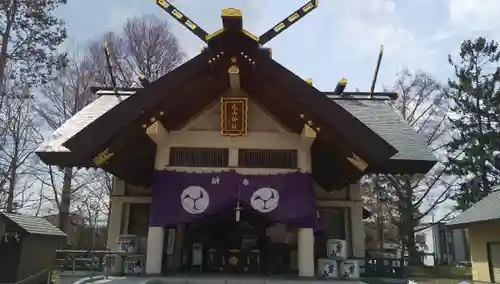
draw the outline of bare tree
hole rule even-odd
[[[385,208],[380,220],[397,225],[402,242],[407,249],[411,260],[414,262],[418,260],[416,233],[426,228],[426,226],[418,226],[424,218],[431,215],[439,205],[450,198],[456,179],[447,175],[447,161],[445,157],[444,148],[451,136],[451,127],[448,123],[448,104],[445,98],[446,90],[434,79],[424,72],[410,73],[407,69],[399,74],[393,90],[399,93],[399,98],[391,104],[412,127],[421,135],[425,137],[427,145],[436,155],[440,161],[427,175],[395,175],[389,174],[372,177],[371,181],[375,181],[376,185],[372,190],[370,199],[375,200]],[[432,220],[429,225],[445,220],[452,212],[437,220]]]
[[[41,91],[41,95],[37,100],[37,112],[44,122],[53,132],[90,102],[95,99],[95,95],[89,90],[90,85],[94,82],[94,74],[86,62],[81,60],[78,53],[74,53],[68,60],[67,66],[58,73],[58,80],[55,80],[45,86]],[[47,168],[43,167],[36,175],[44,187],[50,188],[51,197],[45,195],[45,199],[54,203],[59,213],[59,228],[64,231],[67,224],[68,224],[71,204],[71,198],[83,187],[87,186],[92,180],[80,179],[77,185],[74,180],[78,178],[78,171],[71,168],[65,168],[61,170],[57,170],[52,167]],[[87,174],[83,176],[90,178]]]
[[[0,95],[5,93],[4,85],[8,79],[12,79],[17,78],[16,82],[24,85],[44,83],[51,78],[53,69],[64,63],[64,55],[61,57],[57,54],[56,49],[66,39],[66,32],[63,22],[55,16],[55,10],[61,5],[66,3],[66,0],[47,0],[43,1],[23,0],[4,0],[0,2]],[[7,79],[6,72],[9,65],[11,66],[11,72]]]
[[[17,208],[19,208],[29,203],[33,193],[25,191],[31,187],[32,181],[29,171],[33,164],[33,153],[37,146],[42,140],[42,136],[35,121],[35,110],[32,100],[15,97],[6,99],[6,103],[0,112],[0,120],[2,123],[0,130],[1,134],[0,139],[0,203],[7,212],[12,212]]]
[[[91,188],[82,190],[78,196],[72,200],[75,206],[75,211],[84,218],[85,224],[85,230],[87,233],[82,236],[88,248],[92,247],[93,248],[104,245],[107,238],[107,230],[105,230],[109,221],[110,203],[112,175],[106,173],[102,172],[93,175],[97,177]]]
[[[185,58],[185,54],[180,51],[180,48],[177,40],[170,31],[168,22],[160,20],[153,15],[137,18],[129,19],[120,33],[107,33],[101,39],[90,43],[86,58],[92,68],[96,73],[96,83],[103,85],[110,82],[109,74],[103,51],[103,40],[108,41],[111,55],[111,60],[116,78],[117,84],[121,86],[129,87],[135,83],[139,84],[138,78],[141,74],[146,76],[150,80],[155,80],[169,72],[182,63]]]
[[[0,189],[3,193],[5,210],[11,212],[17,207],[26,205],[26,191],[19,188],[23,185],[28,186],[30,182],[25,174],[26,169],[30,166],[26,164],[30,159],[35,146],[40,139],[40,134],[34,123],[33,116],[33,104],[25,98],[30,97],[20,89],[44,83],[52,77],[52,71],[65,63],[64,54],[58,54],[56,48],[67,38],[63,23],[54,14],[56,8],[67,1],[65,0],[32,1],[28,0],[5,0],[0,2],[0,157]]]
[[[152,17],[129,19],[121,33],[108,33],[102,37],[108,40],[112,58],[114,73],[120,86],[130,86],[136,81],[139,74],[144,74],[152,81],[172,70],[183,61],[184,55],[180,52],[176,38],[170,33],[167,23]],[[83,55],[79,53],[69,57],[67,65],[60,73],[57,81],[52,82],[42,90],[43,96],[39,99],[37,109],[44,121],[51,129],[55,130],[89,103],[95,99],[95,95],[89,92],[89,86],[94,85],[109,85],[110,75],[105,61],[102,41],[90,42]],[[42,183],[49,189],[44,199],[52,202],[57,206],[60,216],[59,225],[63,230],[71,209],[83,211],[90,221],[95,215],[89,216],[90,212],[99,206],[99,218],[108,214],[112,176],[100,170],[85,171],[66,168],[61,173],[50,166],[41,177]]]

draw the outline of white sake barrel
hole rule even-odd
[[[108,255],[104,257],[106,267],[108,275],[121,275],[123,271],[123,258],[117,255]]]
[[[132,255],[134,256],[129,256],[125,257],[125,259],[123,263],[124,267],[123,268],[123,273],[127,275],[133,274],[138,275],[143,274],[145,266],[145,263],[144,256],[140,255]]]
[[[338,276],[339,269],[338,268],[338,262],[337,260],[329,259],[318,259],[317,266],[317,273],[319,277],[328,278],[337,278]]]
[[[135,235],[121,235],[117,237],[118,249],[119,252],[136,253],[138,249],[138,237]]]
[[[328,239],[327,242],[326,247],[327,251],[326,253],[328,258],[341,259],[346,259],[348,254],[347,242],[346,240],[336,239]]]
[[[357,260],[345,260],[341,262],[341,275],[339,275],[343,278],[350,279],[358,279],[360,276],[360,272],[359,265]]]

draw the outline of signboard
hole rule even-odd
[[[239,97],[221,97],[221,135],[228,136],[239,136],[247,134],[248,122],[248,102],[247,98]]]

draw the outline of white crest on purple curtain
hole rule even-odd
[[[205,189],[199,186],[190,186],[182,191],[181,196],[181,202],[183,209],[187,212],[191,214],[199,214],[204,212],[208,208],[210,201],[209,195]]]
[[[278,207],[279,203],[279,195],[278,191],[273,188],[269,187],[262,187],[255,191],[252,195],[250,201],[252,207],[256,210],[262,213],[267,213],[272,211]]]

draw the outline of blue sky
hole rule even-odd
[[[426,70],[443,81],[453,74],[446,60],[449,53],[456,54],[462,40],[482,36],[500,40],[500,22],[497,18],[500,13],[500,0],[319,0],[320,7],[265,46],[273,47],[273,57],[278,61],[302,77],[311,77],[318,88],[325,91],[333,89],[338,79],[345,76],[349,82],[349,89],[367,90],[370,84],[378,51],[381,44],[385,47],[384,59],[381,66],[378,89],[392,84],[397,71],[406,66],[412,70]],[[70,38],[68,47],[79,45],[108,31],[119,31],[127,18],[148,15],[169,18],[152,0],[69,0],[67,5],[57,12],[66,21]],[[176,0],[171,2],[210,33],[221,27],[220,10],[228,7],[239,8],[243,11],[245,28],[255,34],[260,35],[306,2],[306,0],[269,1],[259,0]],[[172,19],[171,26],[186,53],[191,57],[199,52],[202,42]]]

